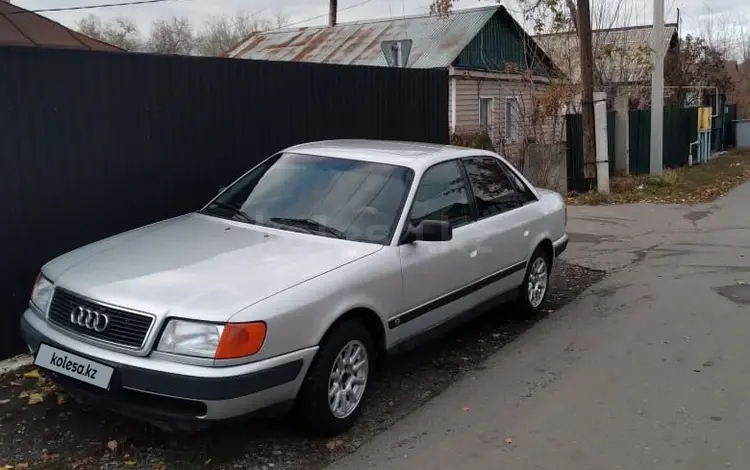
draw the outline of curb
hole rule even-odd
[[[6,360],[0,361],[0,376],[4,375],[11,372],[15,371],[21,368],[33,364],[33,359],[30,355],[26,354],[22,354],[11,358]]]

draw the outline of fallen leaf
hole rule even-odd
[[[470,410],[470,409],[469,407],[465,407],[461,410],[465,412]]]
[[[23,376],[25,378],[39,378],[41,377],[38,369],[34,369],[34,370],[24,373]]]
[[[0,404],[6,404],[10,402],[10,399],[2,399],[4,400],[0,400]]]
[[[165,465],[162,463],[158,463],[154,468],[154,470],[165,470]]]
[[[12,381],[9,383],[13,386],[22,386],[23,384],[17,381]]]
[[[15,467],[8,465],[2,465],[4,466],[0,466],[0,470],[11,470]]]
[[[33,405],[41,403],[44,401],[44,395],[40,393],[35,392],[30,394],[29,393],[28,405]]]
[[[91,464],[93,462],[93,458],[94,457],[90,456],[82,460],[76,462],[72,464],[72,468],[75,470],[84,466]]]
[[[63,394],[58,393],[57,396],[57,405],[61,405],[66,403],[67,400],[65,395]]]
[[[29,395],[29,391],[23,391],[19,394],[19,398],[27,398]]]
[[[44,453],[42,457],[43,461],[46,462],[50,460],[55,460],[59,458],[59,455],[57,454],[48,454]]]
[[[512,444],[514,442],[512,438],[507,438],[503,441],[507,444]]]
[[[107,449],[112,452],[114,452],[117,450],[118,446],[118,442],[116,440],[112,440],[107,443]]]
[[[326,445],[327,449],[332,451],[343,444],[343,440],[331,440],[326,443]]]
[[[127,466],[135,466],[136,464],[135,460],[128,454],[126,454],[123,459],[124,464]]]
[[[21,463],[20,463],[15,466],[17,470],[18,469],[25,469],[29,468],[29,463],[25,462]]]

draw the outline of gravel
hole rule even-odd
[[[480,369],[485,359],[516,338],[542,318],[559,309],[603,277],[605,273],[562,262],[558,262],[546,311],[535,318],[517,318],[509,306],[500,307],[461,326],[438,339],[400,356],[381,371],[373,383],[367,407],[354,429],[333,439],[320,439],[306,434],[291,418],[257,419],[216,426],[200,432],[179,434],[162,432],[150,426],[72,403],[43,377],[23,376],[27,369],[0,378],[0,470],[5,464],[20,469],[73,469],[77,470],[130,468],[141,469],[188,469],[317,470],[355,450],[377,434],[425,403],[468,372]],[[39,398],[40,393],[45,400],[38,404],[28,405]]]

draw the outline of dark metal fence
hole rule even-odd
[[[0,47],[0,292],[0,358],[24,350],[18,334],[19,317],[28,302],[30,288],[42,263],[71,249],[124,230],[194,210],[215,194],[216,190],[274,152],[291,145],[314,140],[338,138],[369,138],[448,143],[447,72],[438,71],[270,62]]]
[[[663,164],[667,167],[676,167],[688,164],[689,144],[697,139],[697,130],[698,108],[664,108]],[[650,170],[650,141],[651,109],[636,109],[629,111],[629,170],[631,174],[647,174]],[[568,188],[579,192],[591,189],[584,177],[583,132],[581,115],[566,115],[568,174]],[[614,160],[615,144],[614,125],[615,111],[608,111],[607,115],[609,156],[610,160],[610,176],[614,171]]]
[[[728,104],[726,107],[726,112],[724,122],[724,148],[732,148],[736,146],[736,120],[738,119],[737,110],[738,112],[737,104]]]
[[[667,167],[677,167],[687,165],[691,142],[697,141],[698,107],[688,108],[664,108],[663,166]],[[646,109],[629,111],[629,120],[630,138],[629,142],[630,160],[630,174],[646,174],[650,172],[651,109]]]
[[[582,115],[578,114],[568,114],[566,117],[566,133],[567,155],[567,169],[568,191],[585,191],[589,189],[584,173],[583,123]]]
[[[581,114],[567,114],[566,119],[567,166],[568,190],[585,191],[589,190],[595,181],[587,182],[584,176],[583,122]],[[607,113],[607,123],[608,145],[610,175],[613,174],[615,167],[614,155],[615,151],[615,111],[610,109]]]

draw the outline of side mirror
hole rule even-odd
[[[405,244],[412,243],[416,241],[434,242],[449,241],[452,239],[452,227],[449,222],[434,220],[423,220],[415,227],[409,227],[404,236],[402,242]]]

